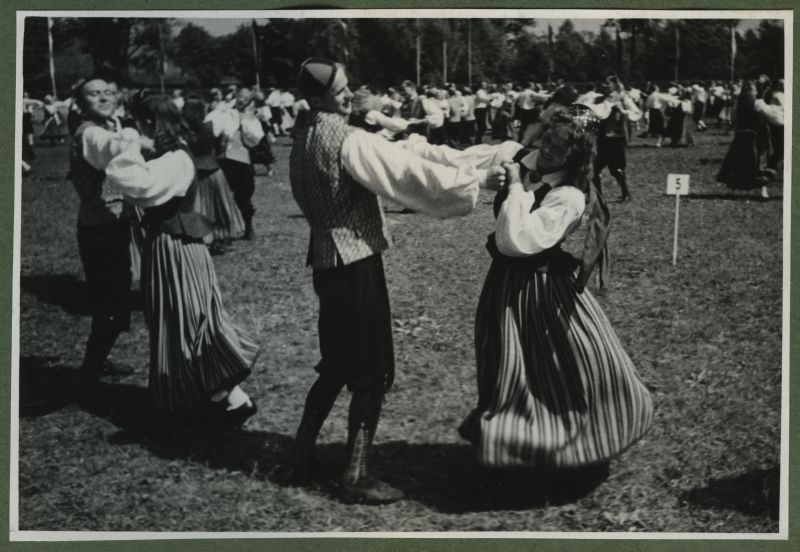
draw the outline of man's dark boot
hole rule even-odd
[[[245,227],[244,240],[252,240],[254,236],[254,232],[252,222],[252,215],[248,215],[245,219]]]
[[[371,476],[368,469],[370,451],[372,446],[373,434],[362,425],[354,434],[349,435],[348,442],[348,449],[350,453],[349,462],[342,480],[341,485],[344,499],[366,504],[388,504],[401,500],[405,497],[403,492]]]
[[[306,408],[294,441],[289,453],[288,464],[290,469],[289,482],[292,485],[302,486],[307,485],[312,481],[315,443],[328,412],[322,413],[316,410]]]
[[[328,372],[323,372],[311,387],[306,399],[303,415],[293,444],[290,450],[287,464],[290,470],[289,483],[293,485],[306,485],[311,482],[313,473],[314,451],[315,443],[319,433],[337,397],[344,385],[344,381]]]
[[[347,450],[348,454],[348,464],[341,482],[342,495],[344,500],[368,504],[386,504],[395,502],[404,498],[404,493],[373,477],[369,472],[369,459],[372,443],[380,414],[383,393],[376,391],[361,391],[354,392],[350,407]]]

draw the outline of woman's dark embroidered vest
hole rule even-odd
[[[502,254],[496,244],[495,232],[488,236],[486,247],[495,262],[532,271],[554,273],[573,278],[577,291],[582,292],[595,268],[599,269],[598,276],[599,286],[602,291],[610,269],[607,242],[610,231],[610,215],[601,192],[590,183],[587,204],[582,217],[583,237],[575,251],[570,245],[567,250],[561,249],[566,237],[554,247],[528,257],[510,257]],[[530,212],[538,208],[546,195],[552,188],[545,183],[534,192],[535,199]],[[497,193],[494,202],[494,213],[496,218],[502,205],[508,195],[507,186]],[[514,160],[518,162],[525,154],[523,149]]]
[[[142,223],[147,229],[148,238],[162,232],[177,238],[192,240],[200,240],[213,231],[213,222],[207,217],[194,210],[196,195],[196,176],[189,187],[185,195],[181,197],[174,197],[162,205],[145,209],[145,216]],[[183,149],[191,158],[194,163],[194,158],[188,148],[184,147]]]
[[[213,126],[211,122],[203,122],[195,131],[195,135],[191,150],[193,155],[196,169],[201,177],[205,174],[211,173],[220,168],[215,155],[215,149],[217,140],[213,132]]]
[[[551,248],[530,256],[520,257],[505,256],[497,247],[495,234],[493,231],[487,238],[486,247],[494,261],[526,270],[541,272],[556,273],[565,275],[572,274],[579,265],[579,260],[569,253],[562,250],[560,243]],[[543,199],[552,188],[546,183],[533,192],[535,199],[530,211],[531,213],[539,207]],[[497,193],[494,203],[494,210],[495,218],[498,216],[500,209],[508,194],[507,187],[505,187]]]

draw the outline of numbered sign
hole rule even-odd
[[[689,186],[690,176],[685,174],[668,174],[666,193],[668,195],[689,195]]]

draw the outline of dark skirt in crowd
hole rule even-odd
[[[492,140],[499,140],[503,141],[512,139],[513,131],[512,126],[513,122],[508,109],[502,108],[493,113],[493,117],[491,123],[491,136]]]
[[[57,115],[48,116],[43,123],[43,128],[40,137],[52,141],[65,139],[66,133],[66,129],[59,116]]]
[[[212,395],[220,390],[229,389],[243,381],[250,373],[260,349],[252,338],[232,323],[224,308],[212,260],[205,244],[201,240],[187,241],[162,232],[149,232],[142,263],[144,311],[150,334],[150,366],[149,389],[158,404],[167,411],[180,411],[208,405]]]
[[[695,124],[699,124],[704,119],[706,112],[706,102],[695,101],[693,104],[693,120]]]
[[[669,117],[665,133],[669,139],[671,147],[686,147],[694,144],[692,129],[693,123],[692,116],[684,112],[679,108],[670,110]]]
[[[660,109],[652,108],[648,110],[648,135],[651,137],[658,137],[664,135],[666,126],[663,112]]]
[[[261,125],[264,132],[264,136],[258,144],[250,150],[252,160],[254,164],[260,164],[265,166],[268,168],[276,162],[271,148],[270,137],[270,126],[265,122],[261,120]]]
[[[769,167],[776,170],[778,163],[784,160],[784,125],[770,125],[771,147],[772,151],[769,157]]]
[[[751,189],[760,187],[769,183],[775,176],[774,172],[767,167],[767,153],[760,148],[757,134],[755,130],[736,130],[734,138],[728,149],[717,177],[717,181],[724,184],[733,189]]]
[[[207,217],[213,221],[214,232],[208,236],[207,242],[220,241],[239,238],[243,236],[245,229],[244,222],[240,211],[236,205],[233,194],[224,173],[220,168],[212,171],[198,171],[197,190],[195,201],[195,211]]]
[[[34,133],[33,118],[32,113],[28,111],[24,111],[22,115],[22,131],[24,136]]]
[[[495,260],[487,276],[479,301],[475,331],[479,398],[477,408],[471,412],[460,427],[460,434],[476,446],[478,461],[485,466],[576,467],[601,463],[621,453],[644,435],[653,423],[653,401],[601,308],[588,290],[578,293],[571,277],[536,271]]]

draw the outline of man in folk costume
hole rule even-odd
[[[638,121],[641,117],[641,111],[627,94],[618,78],[614,77],[609,77],[606,82],[606,93],[603,102],[587,105],[601,120],[600,129],[597,136],[597,152],[593,167],[594,172],[593,183],[601,190],[601,171],[607,166],[620,187],[622,202],[630,201],[631,195],[627,185],[626,170],[626,148],[630,138],[630,123]]]
[[[112,158],[126,147],[128,142],[139,139],[135,132],[120,129],[112,117],[116,104],[114,93],[106,80],[99,78],[88,78],[75,87],[75,100],[81,111],[82,120],[76,130],[71,143],[69,176],[80,198],[78,217],[78,247],[85,274],[92,318],[91,328],[81,369],[81,394],[84,401],[96,400],[100,374],[129,374],[134,371],[129,367],[109,362],[108,357],[118,336],[129,329],[130,317],[131,261],[129,251],[131,209],[120,194],[107,186],[105,170]]]
[[[441,218],[467,214],[474,208],[480,187],[497,184],[502,167],[485,170],[447,166],[427,161],[397,144],[347,124],[352,94],[344,67],[319,57],[305,60],[299,74],[299,90],[312,107],[305,125],[297,130],[290,158],[290,178],[292,193],[311,228],[307,264],[313,268],[313,284],[320,301],[319,332],[321,359],[316,368],[319,375],[308,394],[302,419],[289,460],[294,484],[311,482],[314,442],[335,400],[345,385],[352,393],[348,421],[348,464],[341,483],[344,498],[367,503],[388,503],[403,499],[403,492],[370,476],[368,457],[378,422],[384,396],[394,380],[394,360],[390,310],[381,253],[391,245],[378,196],[389,198],[417,212]]]

